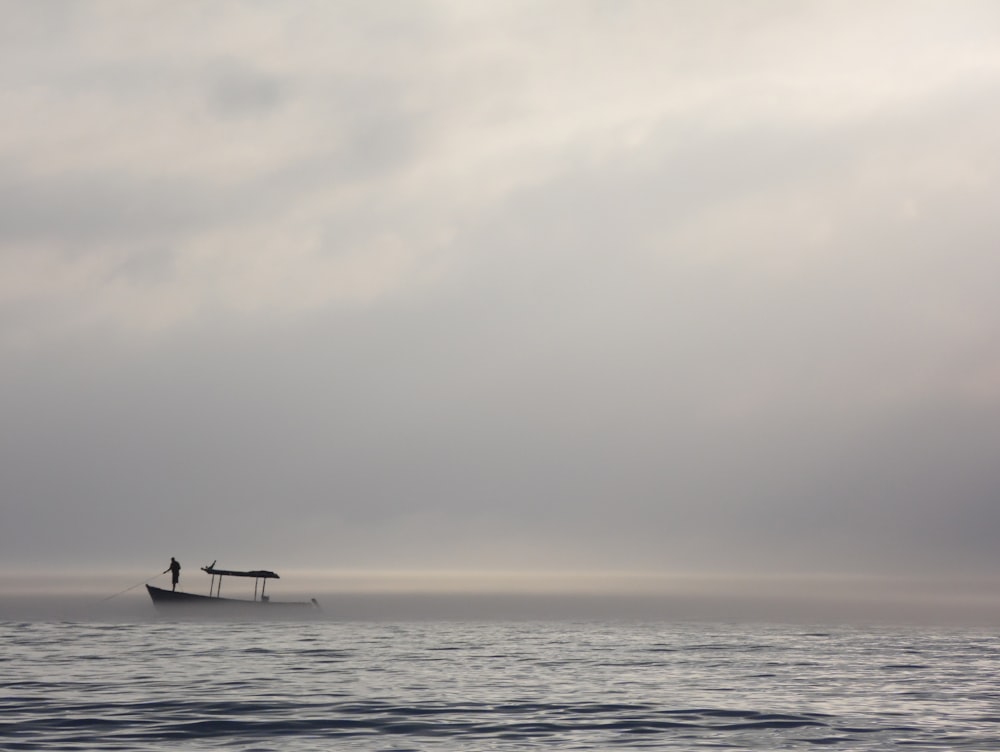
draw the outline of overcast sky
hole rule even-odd
[[[177,555],[189,572],[206,563],[278,569],[901,575],[1000,578],[1000,5],[984,2],[604,2],[0,2],[0,564],[7,573],[118,568],[149,575]]]

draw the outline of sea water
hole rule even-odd
[[[0,623],[0,750],[415,750],[638,749],[831,750],[1000,749],[1000,630],[981,629],[820,627],[694,623],[479,623],[457,622],[365,623],[338,622],[208,623],[163,621],[114,623],[32,621]]]

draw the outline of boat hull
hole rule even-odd
[[[214,615],[244,614],[249,615],[304,615],[320,611],[316,601],[288,602],[265,600],[246,600],[216,597],[163,589],[146,584],[146,588],[157,610],[164,613],[180,613]]]

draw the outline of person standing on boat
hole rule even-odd
[[[179,580],[181,565],[174,557],[171,557],[171,561],[169,566],[163,573],[171,572],[172,577],[172,590],[175,591]]]

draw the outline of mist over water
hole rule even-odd
[[[273,601],[306,601],[315,597],[323,610],[310,618],[343,621],[481,620],[627,620],[761,622],[777,623],[990,625],[1000,623],[1000,583],[991,579],[814,577],[650,576],[606,573],[585,574],[523,573],[310,572],[290,570],[267,587]],[[59,576],[4,577],[0,582],[0,618],[12,619],[124,621],[165,618],[156,612],[143,584],[166,585],[158,575],[142,582],[128,581],[124,573],[102,573]],[[182,578],[178,590],[207,595],[208,579],[192,573]],[[226,581],[224,597],[252,599],[252,584]]]

